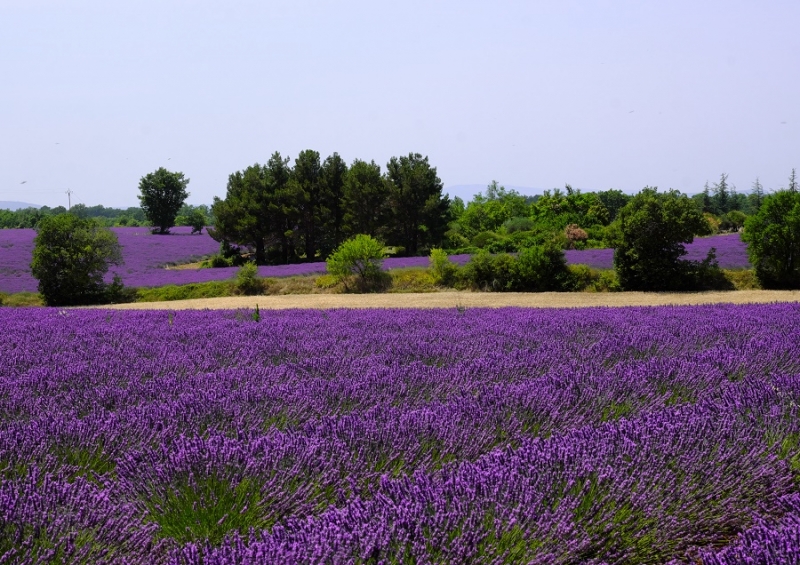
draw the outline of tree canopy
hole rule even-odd
[[[159,169],[142,177],[139,184],[140,195],[138,197],[145,215],[154,227],[156,232],[160,234],[166,234],[175,223],[175,219],[189,194],[186,190],[189,180],[185,178],[182,172],[171,172],[161,166]]]
[[[681,259],[686,253],[684,243],[692,243],[694,236],[709,233],[709,226],[698,206],[686,196],[672,190],[661,193],[656,188],[646,187],[619,212],[621,238],[615,251],[614,262],[621,286],[627,290],[682,290],[692,285],[689,279],[691,263]]]
[[[789,189],[765,196],[757,213],[745,220],[745,228],[742,238],[748,244],[748,254],[760,284],[765,288],[800,289],[800,193]]]

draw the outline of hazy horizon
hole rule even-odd
[[[454,187],[487,185],[494,179],[506,186],[555,188],[567,184],[587,190],[619,189],[632,194],[647,185],[694,194],[726,173],[740,192],[748,192],[757,176],[767,190],[783,187],[793,167],[800,167],[800,78],[795,71],[800,44],[800,2],[731,3],[722,1],[653,3],[590,0],[555,2],[503,1],[496,3],[451,0],[389,4],[352,0],[335,3],[303,1],[237,2],[231,6],[208,1],[150,0],[129,4],[76,0],[68,4],[33,0],[0,6],[0,66],[5,86],[0,92],[0,200],[66,206],[68,188],[74,203],[120,207],[137,206],[138,179],[161,166],[184,173],[190,179],[188,203],[199,204],[224,196],[228,175],[279,152],[294,159],[302,149],[319,150],[322,159],[336,151],[349,163],[358,158],[385,165],[389,158],[415,152],[428,156],[451,196],[472,197],[454,192]]]

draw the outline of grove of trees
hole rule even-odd
[[[359,233],[378,238],[401,253],[414,255],[440,245],[450,219],[450,200],[442,191],[442,182],[426,157],[414,153],[390,159],[384,174],[374,162],[355,161],[349,168],[337,153],[321,161],[318,151],[307,150],[300,153],[292,165],[276,151],[264,165],[258,163],[229,175],[225,199],[215,198],[211,208],[215,226],[208,232],[224,246],[237,246],[252,250],[257,264],[324,260],[347,239]]]

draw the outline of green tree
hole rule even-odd
[[[173,172],[161,167],[154,172],[146,175],[140,179],[139,188],[141,193],[138,197],[146,217],[154,227],[154,232],[161,234],[168,234],[170,229],[175,223],[175,218],[189,194],[186,190],[189,180],[185,178],[183,172]]]
[[[485,194],[481,192],[474,196],[460,216],[459,221],[465,236],[470,238],[479,233],[487,231],[495,232],[499,230],[505,222],[515,217],[527,217],[529,210],[526,199],[514,190],[507,190],[496,181],[492,181],[486,189]]]
[[[765,288],[776,289],[800,289],[800,192],[788,190],[781,190],[764,198],[758,212],[745,220],[745,228],[742,238],[748,245],[748,254],[760,284]]]
[[[597,192],[597,196],[608,212],[608,223],[613,222],[616,218],[618,213],[628,202],[632,197],[617,189],[607,189],[609,190]]]
[[[441,193],[443,186],[435,167],[431,167],[427,158],[417,153],[411,153],[407,156],[391,158],[387,166],[386,176],[390,184],[390,200],[393,214],[392,225],[394,238],[404,247],[407,254],[416,255],[422,247],[440,245],[449,220],[449,198]]]
[[[679,290],[688,289],[696,283],[691,276],[697,265],[681,259],[686,253],[684,244],[692,242],[695,235],[709,234],[709,226],[697,205],[687,197],[673,190],[659,194],[657,188],[646,187],[619,212],[620,240],[615,252],[614,263],[621,286],[626,290]]]
[[[750,194],[748,196],[748,206],[750,214],[754,214],[758,212],[765,196],[763,187],[757,177],[752,186]]]
[[[311,150],[305,150],[299,154],[295,162],[290,181],[290,189],[294,195],[296,208],[299,215],[299,238],[302,239],[305,258],[308,262],[314,260],[320,247],[322,228],[325,222],[322,211],[321,169],[319,152]]]
[[[386,255],[384,244],[366,234],[359,234],[341,244],[334,253],[330,255],[326,261],[326,270],[339,281],[344,283],[346,289],[350,290],[349,281],[354,278],[357,288],[362,291],[379,289],[384,279],[384,274],[381,269],[382,262]]]
[[[257,163],[241,171],[237,171],[229,176],[225,200],[215,197],[211,209],[215,219],[215,227],[207,229],[210,236],[219,242],[244,246],[255,251],[256,264],[263,264],[267,262],[266,249],[275,237],[275,227],[269,212],[271,191],[269,168]]]
[[[345,214],[344,201],[344,186],[348,168],[346,162],[335,152],[324,160],[320,172],[321,194],[321,212],[323,219],[322,235],[320,244],[322,257],[326,257],[344,241],[344,218]]]
[[[722,215],[730,211],[730,188],[727,182],[728,176],[726,173],[722,173],[719,182],[714,184],[713,191],[711,198],[712,211],[717,215]]]
[[[375,237],[384,237],[389,219],[390,210],[389,205],[389,185],[382,176],[380,166],[373,161],[368,162],[357,159],[351,164],[344,178],[343,195],[344,222],[346,232],[352,234],[365,234]]]
[[[103,303],[109,300],[109,285],[104,284],[104,276],[112,265],[120,265],[122,261],[121,251],[116,235],[108,229],[100,227],[96,221],[69,214],[43,217],[39,223],[35,239],[31,269],[33,275],[38,281],[39,292],[48,306],[65,306]],[[112,290],[118,293],[122,290],[119,280],[116,276]]]
[[[797,169],[793,168],[790,175],[789,180],[788,190],[792,192],[798,192],[798,182],[796,176],[796,170]]]

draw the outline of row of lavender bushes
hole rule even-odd
[[[800,304],[561,310],[512,309],[370,310],[223,312],[0,310],[0,511],[0,563],[248,564],[265,563],[500,563],[571,564],[703,563],[707,564],[796,563],[800,557]]]

